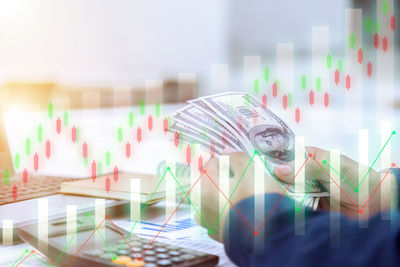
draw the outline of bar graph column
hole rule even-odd
[[[157,79],[153,79],[155,80],[146,80],[145,85],[145,102],[149,104],[162,103],[163,103],[163,80]]]
[[[179,73],[178,82],[178,99],[180,102],[184,102],[188,99],[192,99],[196,94],[196,74],[194,73]]]
[[[255,224],[254,226],[255,232],[262,224],[265,218],[265,179],[264,175],[265,173],[264,169],[264,165],[259,156],[256,155],[254,158],[254,190],[255,198],[254,196],[255,204],[254,202],[255,218]],[[265,223],[257,233],[255,240],[255,249],[256,254],[263,254],[265,249],[264,242],[257,242],[256,239],[265,239],[265,228],[268,226]],[[272,180],[272,177],[267,177],[267,179]]]
[[[38,247],[40,251],[47,251],[48,245],[48,199],[38,199]]]
[[[317,123],[313,123],[312,126],[314,130],[314,133],[326,133],[330,132],[330,121],[331,113],[329,109],[324,105],[325,94],[330,94],[329,85],[329,71],[327,67],[327,57],[329,53],[329,44],[330,38],[329,31],[329,27],[323,26],[321,27],[312,27],[312,64],[311,87],[315,96],[314,99],[315,105],[312,110],[314,119],[316,115],[320,118]]]
[[[219,213],[221,214],[223,211],[225,204],[226,206],[227,201],[224,195],[228,197],[229,197],[229,156],[225,155],[219,157],[219,187],[223,194],[221,192],[219,195]],[[226,222],[228,219],[229,221],[229,207],[230,205],[228,203],[228,207],[224,210],[224,214],[222,214],[222,218],[226,218]],[[219,220],[219,229],[223,229],[225,221],[225,220]],[[221,232],[219,233],[220,237],[220,240],[223,240],[223,233]],[[225,224],[228,226],[229,228],[229,224]],[[226,242],[225,239],[224,242]]]
[[[76,239],[75,234],[77,230],[77,210],[76,205],[67,205],[66,210],[67,215],[66,228],[66,244],[68,244],[68,249],[71,253],[72,252],[76,251]]]
[[[3,237],[2,244],[6,246],[8,245],[12,245],[13,243],[13,221],[11,220],[3,220],[2,223],[3,231],[2,233]]]
[[[131,94],[132,92],[130,87],[120,86],[119,87],[115,87],[111,90],[113,90],[112,96],[113,104],[114,107],[123,106],[130,106],[133,104],[132,101],[132,96]]]
[[[368,133],[368,129],[360,129],[359,132],[359,176],[358,187],[359,185],[358,194],[359,205],[360,209],[368,199],[369,195],[369,175],[367,175],[369,162],[369,154]],[[368,221],[363,219],[369,216],[369,206],[367,205],[362,212],[362,216],[359,216],[359,224],[360,228],[364,228],[368,227]]]
[[[212,85],[211,83],[212,92],[210,93],[221,92],[225,92],[228,90],[229,86],[229,78],[228,80],[229,73],[229,69],[227,64],[213,64],[212,67]]]
[[[294,45],[291,43],[277,43],[277,78],[279,82],[279,86],[282,90],[283,94],[285,94],[288,98],[288,107],[290,104],[290,100],[293,96],[294,82]]]
[[[197,215],[197,212],[201,213],[201,181],[200,181],[196,183],[196,182],[200,176],[199,165],[199,158],[201,154],[200,148],[201,149],[199,144],[195,144],[193,147],[193,159],[194,159],[190,167],[191,169],[191,188],[193,188],[191,192],[191,200],[193,205],[196,209],[196,211],[193,207],[191,210],[192,216],[193,217]]]
[[[332,248],[339,248],[340,244],[340,218],[337,214],[340,210],[341,193],[340,189],[337,185],[341,186],[341,179],[340,174],[341,170],[340,155],[340,151],[335,149],[330,151],[330,163],[331,169],[325,165],[324,168],[326,170],[330,169],[330,174],[332,178],[337,184],[330,182],[329,187],[330,196],[329,197],[331,213],[330,214],[330,243]]]
[[[382,149],[385,146],[381,153],[381,169],[383,170],[381,174],[381,180],[384,179],[386,172],[391,166],[392,162],[391,155],[391,141],[387,139],[389,139],[392,133],[392,127],[390,121],[382,121],[381,124],[381,145]],[[389,178],[381,183],[381,189],[380,187],[381,195],[381,206],[383,211],[385,207],[385,202],[389,199],[391,200],[391,204],[396,204],[396,201],[392,201],[391,186],[392,181]],[[381,218],[387,220],[391,219],[390,213],[385,212],[381,214]],[[389,142],[386,144],[387,140]]]
[[[391,30],[391,19],[394,14],[394,0],[377,0],[377,13],[378,31],[375,36],[379,39],[379,45],[376,51],[377,55],[376,68],[377,95],[378,117],[382,119],[391,119],[393,115],[393,100],[395,96],[394,83],[394,61],[395,57],[394,50],[394,31]],[[385,50],[383,43],[385,38],[387,44]],[[395,23],[398,24],[398,17],[397,15]],[[386,13],[384,9],[384,2],[386,6]],[[398,31],[398,25],[396,25],[396,31]]]
[[[346,132],[354,132],[362,127],[362,75],[363,65],[358,63],[358,52],[362,45],[362,9],[346,9],[345,14],[345,65],[344,70],[340,75],[341,79],[343,82],[341,86],[344,87],[346,97],[345,98],[345,103],[346,114],[352,114],[346,118]],[[346,88],[348,83],[350,88]]]
[[[102,239],[105,235],[105,221],[104,223],[105,215],[105,199],[95,199],[95,226],[98,230],[96,231],[95,240],[96,246],[97,248],[101,248],[105,245]]]
[[[244,56],[244,88],[246,92],[250,92],[253,93],[255,92],[255,88],[257,83],[260,84],[261,82],[260,75],[261,77],[261,60],[260,56]]]
[[[295,173],[297,175],[294,181],[295,191],[300,192],[306,192],[305,183],[305,171],[303,167],[300,171],[300,167],[304,164],[305,158],[305,148],[304,137],[300,136],[295,136]],[[305,227],[304,223],[305,215],[305,210],[303,205],[296,208],[295,217],[295,235],[305,235]],[[300,205],[297,202],[296,205]]]
[[[167,170],[169,167],[169,171],[166,174],[165,178],[166,184],[166,220],[170,219],[169,220],[168,223],[174,223],[176,220],[176,216],[177,215],[173,214],[175,209],[176,209],[176,182],[173,176],[174,175],[175,177],[176,173],[176,163],[174,158],[171,157],[166,160],[167,166]]]
[[[131,178],[133,179],[130,179],[130,220],[134,222],[135,222],[140,218],[141,212],[141,186],[140,179],[135,178]]]
[[[101,95],[99,91],[97,90],[84,90],[82,93],[82,106],[84,109],[87,108],[92,108],[97,109],[101,107]]]

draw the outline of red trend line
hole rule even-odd
[[[27,258],[33,254],[33,250],[31,251],[30,252],[27,256],[26,256],[16,265],[14,266],[16,267],[26,260]]]
[[[321,166],[319,162],[314,159],[314,160],[323,170],[330,178],[340,190],[344,193],[351,203],[355,206],[359,213],[362,213],[364,209],[372,198],[375,193],[390,172],[393,167],[396,166],[397,168],[397,165],[393,163],[389,170],[387,171],[385,175],[381,181],[377,186],[374,191],[361,209],[359,207],[348,195],[336,182],[326,170]]]
[[[369,202],[375,193],[381,185],[382,183],[391,171],[391,170],[393,167],[397,167],[397,165],[393,163],[392,165],[384,176],[381,181],[376,188],[369,198],[364,205],[361,210],[362,211],[366,206]]]
[[[119,229],[112,220],[108,218],[108,219],[117,231],[119,234],[120,235],[121,235],[124,240],[128,245],[133,252],[137,258],[139,258],[136,252],[128,242],[124,236],[120,231]]]
[[[289,187],[294,181],[309,159],[311,157],[308,157],[301,166],[296,174],[281,195],[264,220],[262,224],[258,228],[256,232],[244,217],[230,200],[221,190],[218,186],[208,174],[204,169],[202,173],[186,194],[174,211],[167,220],[159,231],[154,237],[142,254],[141,257],[137,257],[139,261],[141,260],[146,251],[147,251],[155,240],[163,230],[170,220],[193,189],[205,173],[206,175],[222,195],[227,199],[230,204],[251,229],[256,236],[259,231],[272,213],[274,209],[280,201],[285,194]],[[358,210],[361,213],[368,204],[377,190],[381,185],[388,175],[393,167],[397,167],[397,165],[393,163],[392,166],[386,173],[369,198],[363,206],[361,210],[346,193],[336,182],[317,160],[313,159],[320,167],[330,178],[335,184],[346,196],[353,204]],[[89,237],[82,245],[76,253],[72,256],[70,260],[65,266],[67,267],[92,237],[104,222],[107,218],[111,222],[114,227],[123,238],[128,245],[135,254],[137,256],[137,254],[131,246],[115,224],[109,217],[108,214],[99,224],[93,232]],[[29,254],[20,261],[15,267],[19,265],[23,262],[30,256],[33,254],[36,254],[58,266],[61,266],[51,261],[46,257],[32,250]]]
[[[162,231],[166,225],[172,217],[176,212],[177,210],[183,202],[187,197],[188,195],[193,189],[200,179],[201,177],[202,179],[203,174],[207,174],[205,170],[203,170],[203,172],[192,186],[185,196],[181,201],[177,207],[175,209],[168,219],[164,224],[160,230],[153,239],[145,250],[143,251],[142,255],[142,257],[147,250],[148,250],[151,245]],[[142,258],[138,258],[139,260]]]
[[[208,174],[206,173],[207,176],[214,185],[218,190],[227,200],[230,204],[236,211],[247,225],[248,225],[253,232],[255,232],[253,228],[244,217],[230,200],[230,199],[226,197],[226,196],[216,184]]]
[[[274,209],[277,205],[286,192],[289,187],[293,182],[297,176],[300,172],[303,167],[304,167],[306,163],[309,159],[311,157],[307,157],[306,159],[296,174],[286,188],[279,198],[277,202],[275,204],[271,209],[271,210],[257,230],[256,235],[257,235],[259,231],[265,223],[268,218],[271,214]]]
[[[105,217],[99,224],[97,227],[89,237],[78,250],[71,258],[70,261],[64,266],[68,266],[76,256],[86,244],[91,238],[104,222],[105,221]]]
[[[253,228],[244,217],[236,207],[230,200],[222,191],[218,186],[208,174],[209,173],[205,173],[207,176],[216,187],[221,194],[225,197],[230,204],[244,221],[248,225],[255,235],[257,235],[262,226],[263,226],[270,215],[279,202],[295,179],[297,177],[301,170],[305,165],[309,158],[310,157],[308,157],[301,166],[298,171],[293,178],[281,195],[269,213],[266,217],[263,222],[256,231]]]
[[[60,266],[60,265],[54,262],[45,256],[41,254],[34,250],[30,250],[32,251],[23,259],[16,265],[14,266],[16,267],[26,260],[26,259],[35,254],[41,257],[51,263],[55,265],[56,266]]]
[[[314,160],[330,178],[335,184],[345,195],[349,200],[357,209],[359,212],[359,209],[358,205],[354,203],[354,202],[348,195],[336,182],[331,176],[322,166],[318,161],[314,159]]]

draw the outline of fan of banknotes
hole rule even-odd
[[[210,153],[217,156],[235,151],[245,151],[251,157],[256,149],[268,167],[264,169],[268,175],[274,175],[270,172],[279,164],[290,163],[294,160],[295,136],[288,126],[278,117],[251,95],[239,92],[229,92],[221,94],[208,96],[188,101],[188,105],[176,112],[172,125],[169,130],[174,133],[179,133],[180,142],[191,144],[198,143]],[[305,206],[316,209],[320,198],[328,195],[327,191],[322,191],[318,183],[311,184],[310,179],[305,179],[304,191],[293,185],[290,185],[287,191],[288,196]],[[286,188],[286,184],[282,183],[282,187]]]

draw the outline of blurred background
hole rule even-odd
[[[376,1],[370,0],[305,0],[301,1],[293,0],[268,1],[250,0],[245,1],[235,0],[150,0],[146,1],[128,0],[1,0],[0,5],[0,81],[15,92],[7,95],[20,100],[27,95],[29,90],[35,89],[35,95],[26,99],[47,99],[49,94],[70,98],[67,105],[72,108],[82,106],[81,90],[88,89],[101,91],[100,104],[105,106],[119,102],[109,100],[113,90],[136,90],[137,94],[121,102],[126,105],[138,103],[143,97],[141,91],[149,80],[159,82],[152,83],[156,90],[164,90],[163,102],[183,101],[195,95],[203,95],[216,91],[210,85],[213,64],[228,64],[231,77],[229,87],[239,91],[243,83],[236,82],[243,71],[243,57],[248,54],[261,56],[263,65],[276,63],[276,43],[294,42],[296,59],[311,60],[311,26],[329,26],[331,52],[340,55],[344,53],[344,24],[345,8],[363,8],[363,15],[376,18]],[[189,92],[180,97],[177,92],[180,82]]]

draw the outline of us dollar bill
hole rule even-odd
[[[178,132],[180,134],[180,138],[186,140],[192,140],[210,149],[208,150],[214,149],[216,154],[222,154],[226,151],[231,151],[235,149],[229,144],[224,144],[218,141],[215,135],[207,131],[205,132],[199,132],[192,128],[190,125],[182,123],[179,121],[175,121],[170,128],[170,131],[174,132]]]
[[[220,124],[213,116],[214,114],[210,116],[209,114],[205,112],[193,105],[189,105],[177,111],[174,117],[175,120],[185,124],[198,131],[202,132],[206,131],[210,133],[215,134],[217,139],[221,140],[222,143],[228,143],[238,151],[242,151],[244,148],[242,144],[229,129],[227,129]]]
[[[198,106],[202,110],[210,114],[214,114],[214,118],[222,125],[234,133],[236,137],[242,141],[246,152],[251,156],[256,149],[259,154],[263,156],[265,160],[269,174],[273,176],[272,172],[277,165],[294,163],[294,154],[295,136],[288,126],[277,116],[269,110],[265,108],[261,103],[252,96],[248,94],[239,92],[231,92],[229,93],[220,94],[200,98],[198,102],[194,101],[193,104]],[[308,197],[327,196],[328,193],[322,191],[318,184],[306,179],[305,182],[304,191],[296,190],[293,184],[287,190],[293,194],[300,195],[304,194],[308,190]],[[306,153],[303,158],[306,159]]]
[[[263,106],[259,101],[249,94],[238,92],[230,92],[200,98],[188,101],[189,105],[177,111],[174,117],[175,121],[170,130],[182,133],[182,141],[187,143],[195,142],[200,144],[208,150],[212,147],[216,154],[224,154],[228,151],[246,151],[251,157],[256,150],[266,165],[266,174],[274,176],[273,171],[277,165],[284,164],[294,165],[295,155],[295,136],[291,130],[281,119],[268,109]],[[306,178],[303,185],[299,186],[290,185],[287,191],[288,195],[304,205],[314,209],[318,206],[319,198],[330,195]],[[285,189],[287,185],[277,180]],[[308,157],[304,153],[304,160]]]

